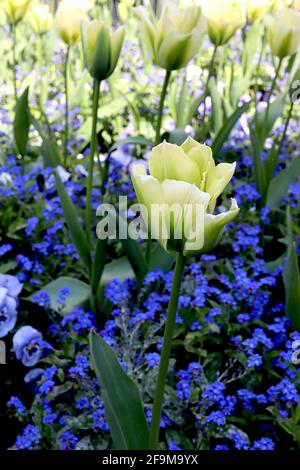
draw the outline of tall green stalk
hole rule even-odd
[[[167,375],[172,344],[172,340],[180,291],[181,282],[183,273],[184,263],[184,257],[182,253],[178,253],[176,263],[171,293],[168,307],[167,318],[165,328],[163,345],[160,360],[153,406],[150,434],[149,448],[152,450],[157,450],[159,443],[160,422],[165,384]]]
[[[287,132],[292,115],[294,104],[293,100],[291,98],[291,102],[288,113],[288,116],[286,120],[284,129],[278,147],[277,152],[278,157],[280,154],[286,138]]]
[[[216,46],[215,44],[212,56],[210,61],[208,74],[204,89],[204,104],[203,119],[203,123],[205,122],[206,114],[206,98],[208,94],[209,83],[210,79],[212,76],[215,63],[216,56],[218,48],[217,44]]]
[[[164,103],[166,95],[168,85],[171,73],[171,71],[166,71],[162,89],[161,92],[159,108],[158,113],[156,128],[155,146],[156,144],[157,146],[160,142],[160,138],[162,119]]]
[[[94,78],[93,91],[93,95],[92,118],[92,126],[90,147],[89,162],[88,174],[87,183],[87,193],[86,210],[85,219],[86,235],[88,243],[90,243],[92,215],[92,195],[93,177],[94,161],[94,157],[96,152],[97,144],[97,129],[98,107],[100,91],[100,81]]]
[[[69,131],[69,106],[68,85],[68,65],[69,61],[70,47],[68,46],[65,58],[64,71],[64,77],[65,99],[65,126],[64,157],[64,166],[66,166],[67,162],[68,147]]]
[[[265,124],[267,124],[268,120],[270,106],[271,102],[271,98],[273,94],[280,72],[283,60],[284,59],[280,58],[278,65],[276,69],[274,78],[272,82],[271,88],[268,99],[267,104],[266,113]]]
[[[18,99],[17,92],[17,86],[16,67],[17,63],[16,54],[16,26],[15,24],[11,24],[11,28],[13,43],[12,47],[13,61],[13,80],[14,92],[15,104],[17,101],[17,97]]]
[[[262,35],[262,40],[259,57],[258,62],[256,68],[256,73],[254,90],[255,96],[254,95],[255,103],[255,109],[257,109],[257,103],[258,83],[258,79],[260,75],[262,60],[264,55],[266,44],[266,29],[264,26],[264,31]]]

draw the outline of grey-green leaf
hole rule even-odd
[[[70,199],[66,190],[62,182],[57,170],[55,170],[56,187],[58,192],[63,210],[64,217],[66,221],[69,230],[74,244],[81,261],[86,270],[90,273],[90,254],[88,245],[86,237],[83,229],[79,221],[78,216],[76,209],[74,205]]]
[[[261,148],[262,146],[263,148],[265,140],[271,132],[274,126],[277,119],[283,114],[285,101],[287,93],[285,92],[280,95],[270,104],[268,113],[266,109],[256,114],[255,121],[255,125],[257,134]]]
[[[148,270],[148,267],[146,262],[145,257],[140,246],[137,241],[133,239],[129,236],[125,237],[122,237],[120,241],[121,241],[123,249],[134,272],[139,282],[141,282]],[[118,227],[121,232],[125,234],[128,231],[127,222],[119,213],[118,222]]]
[[[44,286],[41,290],[47,292],[50,298],[51,304],[51,308],[55,311],[59,311],[64,314],[68,313],[76,307],[80,306],[84,307],[88,304],[90,293],[90,289],[89,285],[75,278],[67,277],[62,276],[58,278]],[[67,297],[65,305],[63,309],[58,305],[57,301],[57,297],[60,290],[65,287],[70,288],[70,295]],[[40,291],[29,296],[29,300],[32,300],[33,296],[39,293]]]
[[[141,136],[137,136],[133,137],[130,137],[118,140],[109,150],[110,155],[111,154],[121,146],[124,145],[135,145],[148,146],[152,146],[153,142]]]
[[[44,138],[42,144],[42,149],[41,149],[45,167],[54,168],[55,168],[59,165],[61,161],[61,157],[59,151],[56,144],[52,141],[46,138]]]
[[[104,406],[114,445],[117,450],[148,450],[149,431],[139,391],[137,386],[121,367],[113,350],[99,335],[92,331],[90,334],[90,346],[93,364],[101,387]]]
[[[224,118],[222,106],[222,99],[220,94],[217,88],[216,82],[212,79],[209,84],[209,90],[212,102],[212,119],[213,129],[215,133],[217,133],[222,129],[222,125]]]
[[[300,155],[293,159],[289,166],[283,170],[277,175],[272,179],[269,185],[267,194],[266,203],[269,207],[274,207],[279,206],[283,197],[287,195],[290,184],[295,180],[300,171]]]
[[[23,156],[25,155],[28,141],[30,124],[30,115],[28,101],[29,87],[27,87],[17,101],[15,110],[14,127],[14,135],[16,147],[18,152]]]
[[[213,153],[216,158],[219,154],[223,145],[227,140],[229,136],[235,125],[243,113],[247,111],[250,105],[250,102],[248,102],[236,109],[234,113],[229,117],[225,124],[220,130],[216,137],[212,146]]]
[[[174,264],[176,257],[177,256],[173,253],[169,253],[164,250],[160,244],[158,244],[152,249],[149,265],[149,270],[161,269],[164,272],[169,272]]]
[[[285,290],[286,314],[290,319],[293,329],[300,331],[300,282],[299,265],[298,258],[294,244],[292,236],[292,232],[290,216],[290,211],[288,210],[287,220],[288,228],[288,253],[287,260],[284,267],[283,272],[283,278]]]
[[[254,178],[257,190],[261,195],[264,198],[266,190],[266,179],[265,168],[262,161],[261,154],[261,149],[257,135],[255,129],[251,129],[251,133],[250,138],[251,136],[252,152],[253,166]]]
[[[134,272],[126,256],[119,258],[110,262],[105,265],[103,273],[101,279],[101,285],[104,286],[113,279],[117,278],[121,280],[130,279],[134,279]]]

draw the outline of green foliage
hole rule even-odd
[[[286,314],[290,318],[293,329],[300,331],[300,280],[299,265],[298,258],[293,239],[292,232],[292,226],[291,222],[290,209],[287,212],[287,220],[288,232],[287,241],[288,245],[287,260],[284,266],[283,273],[283,277],[285,289]]]
[[[212,148],[214,156],[216,157],[218,156],[220,152],[222,147],[228,138],[235,125],[243,113],[247,111],[250,105],[250,103],[246,103],[237,109],[235,111],[226,121],[226,122],[220,130],[218,134],[216,136],[213,143]]]
[[[86,269],[89,273],[91,268],[90,253],[89,248],[84,231],[80,223],[76,209],[69,197],[59,175],[58,171],[55,169],[55,177],[57,190],[59,195],[63,210],[65,219],[71,235],[74,244],[76,248],[83,265]]]
[[[41,291],[36,292],[29,297],[28,300],[32,300],[33,296],[40,293],[42,291],[46,291],[50,298],[51,302],[50,307],[55,311],[64,314],[66,314],[71,311],[76,307],[80,306],[83,307],[87,307],[90,293],[90,289],[89,285],[75,278],[70,277],[62,276],[42,287]],[[57,303],[57,298],[59,293],[62,288],[70,288],[70,295],[67,297],[65,305],[63,307]]]
[[[121,367],[113,350],[102,338],[92,331],[90,334],[90,346],[93,363],[102,391],[102,397],[111,433],[115,448],[119,450],[144,450],[148,448],[149,432],[141,400],[140,394],[136,385],[128,376]]]
[[[290,164],[270,181],[266,200],[266,204],[270,207],[275,207],[279,206],[283,197],[287,194],[289,186],[295,179],[299,173],[300,169],[300,155],[292,160]]]
[[[18,153],[24,157],[26,150],[29,136],[30,120],[30,116],[28,100],[29,90],[29,85],[23,92],[18,99],[16,105],[14,123],[14,132],[15,142]]]

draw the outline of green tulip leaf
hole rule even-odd
[[[45,167],[55,168],[60,164],[61,158],[59,150],[56,144],[52,141],[48,139],[43,139],[41,152],[43,157]]]
[[[103,273],[101,279],[101,286],[104,286],[113,279],[117,278],[121,280],[132,279],[135,277],[134,272],[126,256],[119,258],[110,262],[105,265]]]
[[[268,113],[266,109],[256,114],[255,119],[255,123],[256,131],[260,146],[263,148],[265,140],[270,134],[278,118],[283,114],[286,96],[288,94],[285,92],[280,95],[270,104]]]
[[[107,239],[101,240],[102,239],[97,239],[96,245],[95,256],[93,260],[92,266],[91,283],[91,289],[93,294],[96,294],[105,266]]]
[[[168,133],[166,133],[167,138],[166,140],[170,143],[172,143],[178,145],[182,145],[185,140],[186,140],[188,136],[184,129],[175,128],[175,129]]]
[[[257,135],[255,129],[251,129],[251,133],[252,155],[253,164],[254,180],[258,191],[264,199],[266,188],[266,175],[265,168],[261,156],[261,149]]]
[[[78,254],[83,265],[89,273],[90,271],[90,254],[88,245],[86,237],[83,229],[80,223],[78,216],[77,211],[68,194],[61,179],[57,170],[55,170],[55,174],[56,186],[58,194],[60,198],[61,203],[65,220],[67,224],[69,231]]]
[[[175,111],[176,115],[176,128],[184,128],[188,123],[185,118],[185,113],[186,105],[188,97],[188,90],[186,77],[184,77],[177,104]]]
[[[205,93],[201,95],[193,100],[190,105],[188,109],[187,114],[185,121],[186,124],[189,124],[194,116],[197,114],[198,109],[203,102],[204,102],[206,97]]]
[[[151,271],[156,269],[160,269],[164,272],[166,273],[170,271],[175,262],[176,257],[176,253],[169,253],[164,250],[160,244],[156,244],[152,250],[149,265],[149,270]]]
[[[120,365],[116,356],[112,348],[99,336],[92,330],[89,337],[92,360],[100,385],[106,414],[114,445],[117,450],[144,450],[148,449],[149,435],[149,431],[139,391],[137,386],[133,381],[124,371]]]
[[[9,261],[6,263],[2,263],[0,266],[0,274],[6,274],[15,269],[18,265],[19,264],[15,261]]]
[[[292,328],[300,332],[300,278],[298,257],[297,254],[292,236],[291,222],[290,215],[290,211],[288,210],[287,220],[288,228],[288,249],[287,260],[284,266],[283,273],[283,278],[285,290],[286,314],[290,320],[292,325]]]
[[[213,129],[215,133],[218,133],[222,127],[223,119],[222,99],[220,93],[218,92],[216,82],[212,79],[209,84],[209,90],[212,102],[212,117]]]
[[[30,124],[30,117],[29,106],[28,101],[29,87],[27,87],[17,101],[15,111],[14,126],[14,134],[15,142],[18,153],[24,156],[26,152],[26,149],[28,141]]]
[[[243,113],[247,111],[250,105],[250,102],[244,104],[240,107],[236,109],[234,113],[230,116],[215,138],[212,146],[213,156],[218,157],[223,145],[224,145],[237,122]]]
[[[49,296],[51,301],[50,306],[54,311],[66,314],[73,310],[76,307],[80,306],[84,307],[88,305],[89,298],[90,294],[90,289],[89,285],[77,279],[70,277],[63,277],[58,278],[44,286],[40,291],[36,292],[29,297],[28,300],[32,301],[32,298],[37,295],[42,291],[46,291]],[[66,302],[63,308],[57,303],[57,297],[61,289],[66,287],[70,289],[70,295],[67,297]]]
[[[136,136],[134,137],[130,137],[118,140],[109,150],[110,155],[111,154],[116,150],[123,145],[139,145],[148,147],[148,146],[152,147],[153,146],[153,142],[141,136]]]
[[[269,207],[275,207],[279,206],[281,202],[283,197],[287,195],[290,184],[295,180],[300,171],[300,155],[293,159],[289,166],[283,170],[277,175],[272,179],[269,185],[267,194],[266,203]]]

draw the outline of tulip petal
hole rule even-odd
[[[196,233],[197,243],[194,248],[200,250],[204,242],[204,218],[211,195],[199,190],[195,185],[181,181],[165,180],[162,184],[165,199],[170,209],[167,223],[170,223],[170,239],[167,245],[167,249],[178,251],[182,250],[186,242],[193,242]]]
[[[205,190],[205,184],[208,172],[213,170],[215,166],[214,160],[212,154],[211,148],[205,144],[201,144],[189,137],[188,137],[185,142],[181,145],[186,155],[197,164],[200,174],[201,178],[200,189]]]
[[[186,50],[189,46],[192,39],[192,33],[188,34],[183,34],[178,31],[174,30],[169,34],[165,36],[157,52],[157,64],[161,67],[169,71],[176,70],[186,66],[185,58]]]
[[[125,32],[125,31],[124,27],[120,27],[111,34],[110,47],[110,51],[111,55],[110,60],[110,68],[107,77],[111,75],[113,72],[117,64],[119,58],[123,43]]]
[[[150,174],[160,181],[167,179],[182,181],[199,186],[201,179],[199,170],[196,163],[186,156],[182,148],[164,141],[163,143],[153,148],[149,161]]]
[[[151,228],[151,236],[160,242],[164,249],[166,249],[166,244],[169,237],[169,233],[165,215],[166,203],[161,183],[155,178],[146,174],[146,170],[144,166],[140,164],[136,164],[131,166],[131,177],[138,200],[141,205],[141,212],[146,226],[149,233]]]
[[[229,211],[219,214],[215,216],[210,214],[206,214],[205,218],[204,231],[204,244],[201,252],[197,251],[195,254],[193,251],[184,252],[185,255],[201,254],[210,252],[220,241],[223,234],[225,225],[230,222],[238,215],[239,211],[236,200],[232,198],[231,206]]]
[[[155,32],[153,24],[150,22],[148,18],[149,16],[146,8],[142,6],[137,7],[133,8],[133,11],[138,18],[139,18],[141,26],[141,31],[143,39],[147,45],[148,48],[151,52],[154,57],[155,51]]]
[[[197,52],[199,49],[204,35],[207,29],[207,25],[206,20],[202,15],[199,20],[193,30],[192,28],[190,40],[182,55],[182,62],[186,64],[188,63]]]
[[[110,46],[110,38],[109,31],[106,25],[102,24],[97,35],[97,37],[94,51],[92,64],[91,68],[91,72],[92,76],[100,80],[107,78],[110,66],[110,53],[111,55]]]
[[[191,6],[184,9],[179,10],[178,16],[180,19],[178,26],[179,31],[185,34],[189,33],[192,30],[197,27],[198,24],[201,17],[201,10],[200,6],[194,6],[196,7]]]
[[[217,197],[221,194],[230,181],[234,173],[236,167],[236,163],[228,164],[230,163],[221,163],[213,168],[212,170],[208,172],[206,186],[205,190],[211,195],[211,200],[209,206],[210,211],[213,212],[214,210]]]

